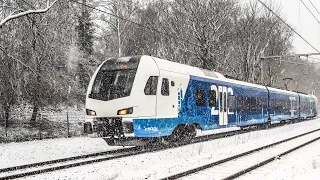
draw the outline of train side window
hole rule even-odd
[[[286,102],[289,102],[285,100],[284,103],[284,109],[287,110],[288,108],[288,103]]]
[[[234,112],[235,108],[235,96],[233,95],[229,95],[228,100],[229,112]]]
[[[267,105],[267,99],[263,98],[261,100],[261,107],[262,109],[266,107]]]
[[[277,110],[278,110],[278,103],[279,105],[278,100],[274,100],[273,105],[274,105],[274,109]]]
[[[257,109],[259,112],[262,108],[262,99],[261,98],[257,98]]]
[[[162,80],[161,93],[163,96],[169,96],[169,80],[167,78],[163,78]]]
[[[209,96],[208,100],[209,98],[209,106],[211,107],[215,107],[216,105],[216,91],[214,90],[210,90],[208,96]]]
[[[204,107],[205,105],[205,94],[204,90],[200,89],[197,89],[196,92],[196,105],[200,107]]]
[[[237,99],[237,111],[240,111],[238,112],[242,111],[243,105],[243,101],[241,96],[238,96]]]
[[[284,102],[284,108],[285,110],[288,109],[288,104],[286,100]]]
[[[144,91],[145,95],[156,95],[157,89],[158,80],[158,76],[150,76],[145,86]]]
[[[248,111],[250,111],[250,97],[245,97],[245,103],[244,107],[245,105],[244,109]]]
[[[256,98],[255,97],[251,97],[251,109],[252,111],[256,111]]]
[[[274,111],[275,107],[275,100],[273,99],[274,100],[270,100],[270,106]]]

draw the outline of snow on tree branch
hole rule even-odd
[[[56,0],[50,4],[48,0],[47,3],[47,7],[45,9],[41,9],[29,10],[15,14],[18,11],[16,11],[12,13],[7,17],[0,22],[0,28],[7,22],[14,19],[30,14],[36,14],[45,13],[59,0]]]

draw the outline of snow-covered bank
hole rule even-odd
[[[39,140],[16,143],[4,143],[0,144],[0,168],[2,168],[20,165],[31,163],[44,161],[80,155],[102,151],[107,150],[117,149],[123,147],[112,147],[108,146],[106,142],[100,138],[96,138],[80,137],[78,138],[66,138]]]
[[[290,137],[301,133],[320,128],[320,119],[276,128],[267,130],[253,132],[234,136],[222,139],[194,144],[188,145],[180,148],[170,149],[165,151],[150,153],[104,162],[78,167],[68,169],[40,175],[29,177],[29,179],[157,179],[189,169],[237,154],[241,152]],[[302,156],[299,161],[304,161]],[[291,177],[288,173],[286,177]]]

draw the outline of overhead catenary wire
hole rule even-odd
[[[87,4],[85,4],[76,0],[70,0],[70,1],[87,7],[101,12],[109,15],[120,19],[131,23],[143,28],[165,35],[174,39],[177,39],[188,44],[195,45],[193,46],[201,47],[201,46],[195,43],[188,41],[185,40],[181,38],[175,36],[171,34],[160,31],[156,29],[152,28],[148,26],[146,26],[131,20],[125,18],[111,13],[92,6]]]
[[[300,0],[305,7],[316,20],[318,22],[317,26],[318,24],[317,28],[318,26],[318,39],[317,37],[318,41],[318,46],[319,44],[319,23],[320,23],[318,19],[316,17],[306,5],[302,0]],[[309,1],[317,12],[319,13],[319,12],[315,6],[314,6],[310,0]]]
[[[300,0],[305,7],[316,20],[319,24],[320,23],[318,19],[316,17],[312,12],[306,5],[302,0]]]
[[[309,0],[310,3],[317,12],[320,16],[320,12],[319,11],[311,1],[312,0]],[[319,45],[319,39],[320,37],[319,32],[320,28],[319,30],[319,23],[318,26],[318,47]]]
[[[281,21],[292,31],[296,34],[311,47],[315,50],[315,51],[320,53],[320,51],[317,49],[310,43],[301,35],[289,25],[280,17],[264,3],[260,0],[257,1],[259,2],[266,8]]]
[[[320,16],[320,12],[318,10],[311,1],[312,0],[309,0],[310,3],[313,7],[318,13]]]

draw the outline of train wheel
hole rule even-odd
[[[196,135],[196,129],[194,125],[186,125],[184,129],[183,138],[184,141],[190,142]]]
[[[196,129],[194,125],[190,125],[191,124],[187,125],[180,125],[177,127],[175,129],[170,137],[170,142],[175,143],[180,141],[184,141],[189,142],[196,136]]]

